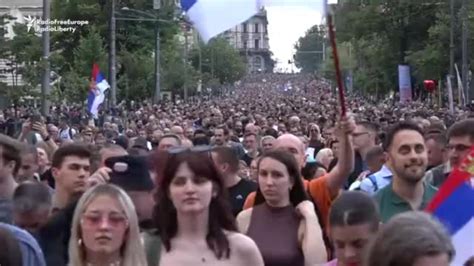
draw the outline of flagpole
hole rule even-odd
[[[333,57],[335,68],[336,76],[336,80],[338,88],[338,95],[340,104],[341,112],[341,117],[345,117],[346,115],[346,107],[344,91],[341,72],[337,47],[336,39],[333,22],[333,17],[332,13],[328,10],[327,11],[327,20],[329,36],[332,49]]]

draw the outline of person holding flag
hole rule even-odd
[[[100,105],[104,102],[105,98],[105,91],[110,88],[110,86],[104,76],[101,72],[98,65],[95,62],[93,65],[91,79],[87,101],[88,112],[96,119],[98,118],[98,113]]]

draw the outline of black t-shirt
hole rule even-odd
[[[77,200],[67,205],[65,208],[60,210],[51,217],[46,225],[40,229],[37,235],[37,239],[45,257],[46,265],[59,266],[64,266],[68,265],[69,258],[68,255],[68,247],[71,234],[71,229],[74,212],[77,205]]]
[[[241,212],[243,208],[243,206],[248,195],[252,192],[257,190],[257,184],[254,182],[248,180],[242,179],[237,183],[237,184],[229,188],[228,189],[230,198],[230,202],[232,207],[232,211],[235,217],[236,216],[237,216],[239,212]]]
[[[245,162],[248,165],[246,166],[250,166],[252,161],[255,158],[250,157],[247,153],[245,154],[241,157],[241,160]]]

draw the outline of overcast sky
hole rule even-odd
[[[269,22],[268,28],[270,41],[270,48],[274,55],[274,59],[278,60],[276,68],[282,68],[287,71],[291,71],[292,66],[288,65],[288,60],[293,60],[294,49],[294,45],[300,37],[304,36],[305,32],[314,25],[321,23],[323,10],[322,11],[321,0],[269,0],[275,5],[266,7],[267,11],[267,15]],[[329,3],[337,3],[337,0],[330,0]],[[308,9],[308,5],[314,7]]]

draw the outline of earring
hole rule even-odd
[[[78,241],[78,245],[81,246],[82,246],[82,241],[81,237]]]

